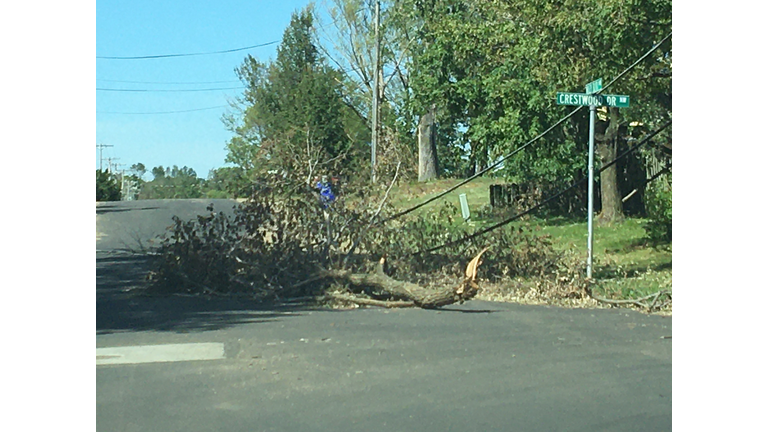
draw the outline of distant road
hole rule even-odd
[[[135,250],[152,245],[155,237],[164,233],[166,228],[173,225],[172,217],[176,215],[185,220],[193,219],[198,215],[207,215],[206,207],[212,203],[216,212],[223,211],[231,213],[232,208],[238,203],[234,200],[222,199],[191,199],[187,200],[147,200],[112,202],[97,202],[96,206],[97,222],[97,251]]]
[[[125,290],[141,284],[148,264],[145,257],[127,252],[123,245],[138,237],[142,243],[163,230],[174,213],[185,218],[204,213],[209,200],[115,202],[98,207],[98,228],[104,235],[97,242],[97,423],[99,431],[387,431],[460,432],[475,431],[670,431],[672,412],[672,318],[622,310],[588,310],[472,301],[438,310],[404,309],[361,309],[346,311],[313,308],[299,304],[262,305],[243,299],[210,299],[190,297],[133,297]],[[233,201],[212,200],[217,210],[232,207]]]

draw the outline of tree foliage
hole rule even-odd
[[[356,162],[365,150],[365,139],[359,135],[361,119],[343,102],[341,75],[326,64],[313,41],[313,16],[310,8],[294,14],[279,46],[276,61],[265,64],[248,55],[236,71],[237,76],[247,87],[238,104],[239,112],[224,119],[235,135],[228,144],[228,161],[241,168],[251,182],[268,174],[284,173],[289,169],[300,169],[308,180],[320,171],[341,174],[354,172]],[[305,164],[297,166],[292,159],[300,154]]]
[[[121,189],[116,177],[109,171],[96,170],[96,201],[119,201],[121,196]]]
[[[411,83],[416,105],[437,104],[441,129],[453,140],[446,143],[454,151],[458,150],[473,165],[482,168],[533,138],[574,108],[555,105],[555,94],[559,91],[582,92],[585,84],[601,76],[606,82],[620,73],[671,31],[671,0],[560,0],[516,0],[510,1],[434,0],[412,2],[412,6],[424,19],[420,48],[414,57]],[[582,112],[532,146],[505,162],[503,173],[513,182],[567,183],[581,177],[586,172],[587,110]],[[620,111],[615,127],[624,126],[625,135],[642,133],[626,127],[631,123],[654,127],[671,116],[671,46],[669,42],[655,55],[637,65],[629,75],[609,89],[611,93],[631,95],[632,107]],[[610,124],[607,115],[601,114],[601,130],[605,131]]]
[[[242,167],[222,167],[210,171],[208,176],[203,185],[204,194],[208,198],[236,198],[247,197],[251,190],[251,184],[247,181]]]
[[[198,178],[194,170],[185,166],[180,168],[175,165],[172,167],[167,167],[159,166],[152,168],[151,173],[153,176],[153,180],[147,182],[141,181],[141,190],[139,194],[139,199],[180,199],[199,198],[203,196],[202,188],[205,180]]]
[[[646,205],[649,221],[644,226],[647,237],[653,242],[672,242],[672,183],[671,174],[660,177],[650,184],[645,193]]]

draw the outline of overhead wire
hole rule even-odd
[[[96,56],[97,59],[118,60],[140,60],[151,59],[170,58],[181,57],[198,56],[222,54],[248,50],[276,44],[281,41],[277,40],[260,44],[244,47],[232,49],[206,52],[170,54],[154,55],[132,56]]]
[[[671,32],[654,46],[654,47],[628,67],[621,73],[615,77],[606,85],[603,88],[596,92],[596,94],[600,94],[604,90],[612,85],[633,69],[646,58],[651,54],[657,50],[660,46],[672,37],[672,32]]]
[[[126,92],[195,92],[214,91],[237,90],[244,89],[244,86],[237,86],[239,87],[215,88],[191,89],[127,89],[105,88],[96,88],[97,91]]]
[[[622,203],[632,197],[635,193],[646,185],[658,178],[662,175],[671,172],[672,165],[671,160],[668,160],[664,167],[651,177],[647,179],[635,188],[635,189],[622,199]]]
[[[167,111],[143,112],[125,112],[103,111],[97,111],[96,114],[109,114],[132,115],[143,115],[166,114],[171,114],[184,113],[224,108],[229,105],[220,105],[216,106],[201,108],[183,110]]]
[[[272,45],[280,43],[280,40],[275,40],[269,42],[238,48],[214,51],[186,53],[152,55],[130,56],[96,56],[97,59],[114,60],[143,60],[150,59],[173,58],[181,57],[200,56],[224,54],[248,50]],[[323,28],[331,24],[327,24],[323,26],[318,27]]]
[[[97,59],[120,60],[135,60],[167,58],[197,56],[221,54],[236,52],[272,45],[279,43],[281,41],[277,40],[260,44],[237,48],[224,50],[204,52],[185,53],[154,55],[130,56],[96,56]],[[97,87],[96,91],[119,92],[198,92],[215,91],[238,90],[244,89],[244,86],[237,87],[192,89],[124,89]],[[97,81],[120,83],[139,84],[193,85],[233,83],[238,81],[231,80],[227,81],[191,82],[167,82],[145,81],[97,79]],[[217,108],[219,107],[211,107],[201,109],[177,111],[155,112],[159,114],[185,112]],[[147,112],[135,114],[155,114]],[[319,27],[323,28],[330,24]],[[132,113],[120,113],[123,114],[134,114]]]
[[[217,81],[190,81],[184,82],[162,81],[142,81],[122,80],[98,79],[96,80],[99,81],[117,83],[144,84],[151,84],[174,85],[201,85],[233,83],[237,83],[241,81],[237,80]]]

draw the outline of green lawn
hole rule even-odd
[[[672,277],[672,244],[653,246],[646,241],[643,225],[647,220],[638,218],[627,218],[623,222],[610,226],[594,226],[593,275],[595,293],[611,298],[636,298],[664,289],[671,289]],[[587,222],[562,218],[542,219],[530,218],[525,221],[516,221],[512,224],[527,224],[544,234],[550,235],[555,248],[562,251],[570,251],[583,257],[585,273],[587,254]],[[429,204],[416,212],[426,211],[431,207],[441,205],[444,199],[459,208],[459,194],[466,193],[475,229],[503,220],[488,215],[490,185],[502,181],[494,179],[481,178],[463,186],[442,199]],[[397,209],[404,209],[419,203],[458,183],[456,179],[444,179],[433,182],[402,184],[392,190],[391,202]]]
[[[608,297],[623,298],[635,298],[650,294],[662,289],[671,289],[672,276],[672,244],[655,246],[648,243],[645,238],[645,232],[642,227],[646,220],[638,218],[627,218],[623,222],[610,226],[594,225],[593,262],[593,278],[596,283],[596,291]],[[583,256],[586,264],[588,231],[586,221],[574,223],[554,223],[544,220],[533,220],[531,224],[540,226],[543,233],[551,235],[556,249],[575,251]]]
[[[459,183],[462,180],[450,179],[443,179],[424,183],[410,183],[398,185],[392,188],[390,201],[397,209],[404,209],[415,205],[426,200]],[[480,210],[489,206],[489,186],[493,184],[502,183],[499,179],[479,178],[452,192],[441,199],[433,202],[417,210],[419,213],[440,205],[446,200],[460,210],[459,194],[466,194],[471,216]]]

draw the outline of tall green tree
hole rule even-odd
[[[559,6],[550,1],[534,0],[526,3],[526,14],[536,29],[537,70],[547,70],[549,79],[561,86],[567,86],[580,91],[585,83],[599,77],[609,79],[621,72],[671,32],[671,0],[652,0],[568,1]],[[671,118],[672,43],[668,41],[650,58],[636,66],[628,76],[611,88],[609,93],[631,95],[632,104],[629,109],[603,108],[599,128],[596,151],[600,162],[604,164],[614,159],[622,142],[622,137],[632,133],[629,123],[642,124],[652,128]],[[612,165],[600,175],[601,209],[598,221],[608,223],[622,218],[622,206],[617,165]],[[543,7],[549,12],[543,16],[537,12]],[[667,133],[661,139],[671,139]]]
[[[249,55],[236,70],[236,74],[247,87],[238,105],[241,112],[224,120],[235,135],[228,144],[228,161],[242,168],[253,180],[260,175],[298,170],[309,180],[318,173],[332,171],[339,175],[343,170],[352,171],[357,156],[364,152],[365,143],[357,140],[355,135],[350,133],[354,122],[362,122],[342,100],[342,76],[328,65],[313,42],[313,16],[310,8],[294,14],[279,46],[276,60],[269,64],[260,62]]]
[[[584,85],[598,77],[608,80],[617,75],[671,31],[671,0],[517,0],[501,1],[457,0],[433,0],[413,3],[425,16],[421,51],[415,56],[412,77],[413,97],[421,104],[436,104],[442,126],[453,130],[477,167],[482,168],[538,134],[574,108],[555,106],[556,91],[583,92]],[[615,158],[619,135],[632,133],[627,125],[641,123],[651,127],[671,116],[671,42],[655,55],[638,65],[629,76],[610,89],[611,93],[630,94],[633,106],[627,110],[612,110],[601,113],[598,153],[603,163]],[[583,175],[586,167],[587,109],[506,163],[504,169],[508,178],[517,182],[565,183]],[[621,216],[620,196],[616,193],[617,175],[615,170],[605,170],[601,177],[603,220],[610,221]]]

